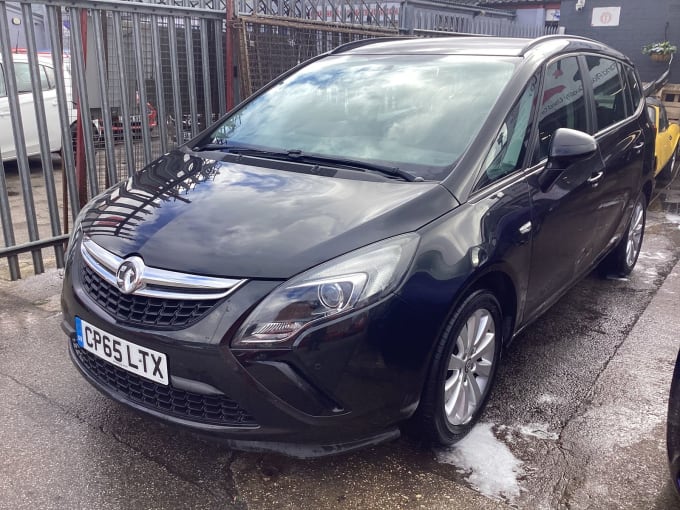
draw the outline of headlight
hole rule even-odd
[[[258,344],[268,346],[280,344],[289,340],[306,327],[324,320],[368,305],[387,295],[397,287],[409,266],[418,245],[419,235],[412,233],[388,239],[360,249],[325,263],[295,277],[276,289],[258,305],[238,331],[233,342],[234,347]]]

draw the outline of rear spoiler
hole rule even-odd
[[[674,55],[671,53],[671,57],[668,63],[668,67],[666,71],[658,78],[654,81],[647,84],[643,87],[643,92],[645,97],[648,97],[654,95],[664,87],[667,84],[669,77]]]

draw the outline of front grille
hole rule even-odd
[[[128,400],[167,415],[202,423],[236,427],[257,427],[256,419],[226,395],[205,395],[161,385],[119,368],[99,358],[93,354],[79,347],[75,339],[71,339],[72,348],[82,368],[94,379],[108,388],[124,396]]]
[[[179,328],[186,327],[198,321],[210,311],[219,300],[215,299],[195,300],[183,300],[147,297],[132,294],[128,295],[121,293],[118,289],[102,279],[86,264],[82,264],[82,284],[89,296],[98,303],[100,307],[118,320],[127,324],[139,325],[162,328]]]

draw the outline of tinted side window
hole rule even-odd
[[[55,82],[54,73],[53,69],[47,66],[40,66],[41,73],[41,84],[42,90],[49,90],[55,88]]]
[[[633,103],[632,92],[631,92],[628,80],[626,79],[625,70],[621,63],[617,63],[622,82],[622,86],[624,90],[623,98],[625,105],[625,111],[627,116],[631,116],[636,109]]]
[[[537,77],[533,77],[524,92],[503,123],[495,138],[494,143],[484,162],[484,174],[480,186],[488,184],[522,167],[529,144],[529,137],[531,130],[532,111],[537,91],[538,83]]]
[[[540,108],[538,128],[539,132],[539,146],[533,159],[535,163],[548,156],[550,143],[553,135],[558,128],[568,128],[588,132],[587,115],[583,91],[584,89],[577,58],[573,57],[566,57],[547,66]]]
[[[30,72],[28,63],[19,62],[15,62],[14,65],[15,74],[18,93],[32,92],[31,85]]]
[[[2,65],[0,65],[0,97],[4,97],[7,95],[6,91],[4,74],[4,70]]]
[[[616,61],[596,56],[586,56],[588,71],[593,85],[598,131],[602,130],[626,118],[627,114],[625,106],[625,91],[619,66]]]
[[[628,79],[629,88],[631,93],[633,105],[633,111],[631,111],[631,114],[636,110],[639,104],[643,97],[639,81],[638,82],[637,76],[633,68],[625,65],[625,69]]]

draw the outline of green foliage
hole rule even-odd
[[[667,55],[675,53],[677,50],[677,46],[672,44],[666,40],[662,42],[657,42],[648,44],[642,47],[642,54],[655,55]]]

